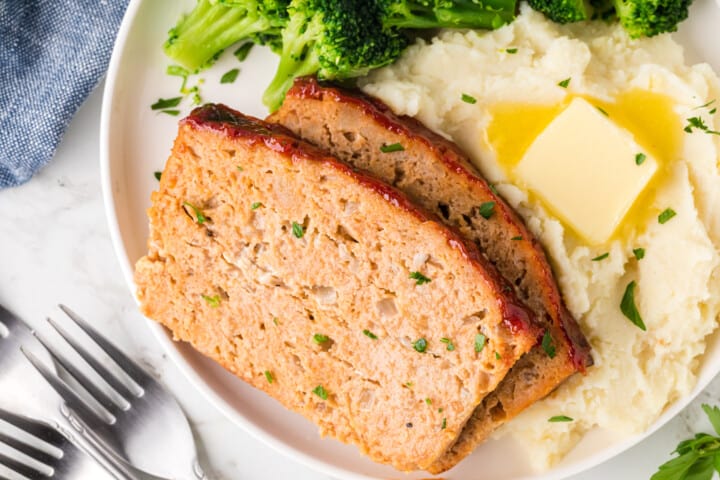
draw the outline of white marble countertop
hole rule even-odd
[[[246,433],[215,411],[168,360],[148,328],[124,282],[112,248],[103,208],[99,178],[98,147],[101,86],[91,96],[72,122],[54,160],[25,186],[0,191],[0,250],[2,257],[0,269],[0,302],[35,326],[40,326],[45,316],[58,314],[57,303],[65,303],[90,320],[131,355],[156,372],[175,394],[188,414],[198,441],[202,464],[212,479],[261,479],[328,480],[324,476],[274,451]],[[647,479],[665,461],[678,442],[696,431],[712,431],[700,407],[701,403],[716,403],[720,389],[720,380],[716,379],[687,409],[642,443],[602,465],[572,478],[585,480],[624,479]],[[0,401],[7,392],[0,391]]]

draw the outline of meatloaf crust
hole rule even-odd
[[[427,469],[449,448],[482,398],[496,387],[516,360],[535,344],[540,333],[529,312],[475,248],[393,188],[351,168],[279,127],[245,116],[220,104],[200,107],[180,123],[178,135],[149,210],[151,229],[148,254],[136,264],[137,294],[144,314],[169,328],[178,340],[186,341],[236,375],[315,422],[323,434],[353,444],[376,461],[404,470]]]
[[[591,365],[590,348],[577,323],[565,306],[543,249],[518,216],[492,189],[457,146],[431,131],[412,118],[395,116],[386,105],[361,93],[319,83],[313,78],[301,78],[289,92],[282,107],[267,119],[288,128],[301,137],[327,150],[342,160],[387,182],[405,192],[413,201],[434,213],[476,245],[515,288],[518,296],[534,311],[552,340],[546,352],[539,344],[518,362],[494,392],[485,398],[448,452],[430,467],[429,472],[439,473],[450,468],[467,455],[495,429],[550,392],[572,374]],[[403,150],[384,153],[382,146],[400,144]],[[493,203],[491,217],[481,210],[480,205]]]

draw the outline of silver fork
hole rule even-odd
[[[32,329],[0,304],[0,389],[3,407],[16,411],[21,411],[26,415],[45,417],[48,413],[57,411],[58,399],[41,376],[37,374],[27,362],[20,351],[21,346],[31,347],[37,349],[42,348],[32,334]],[[24,389],[18,389],[17,385],[22,385]],[[50,358],[45,354],[45,360]]]
[[[34,480],[47,479],[67,480],[82,478],[102,479],[106,478],[110,479],[118,477],[109,473],[104,466],[74,443],[56,427],[44,422],[17,415],[0,408],[0,419],[40,441],[53,448],[41,448],[40,443],[20,440],[14,436],[0,432],[0,442],[28,457],[37,464],[32,465],[6,454],[0,453],[0,464],[15,473]]]
[[[35,336],[45,347],[53,358],[82,388],[101,408],[94,407],[83,399],[83,395],[63,380],[27,349],[23,349],[23,353],[36,369],[62,398],[66,408],[61,409],[73,426],[101,449],[114,453],[114,457],[154,476],[180,480],[206,479],[197,461],[197,454],[193,437],[186,418],[174,397],[161,384],[69,308],[60,305],[61,310],[103,350],[123,372],[127,378],[121,379],[112,373],[92,354],[58,324],[51,319],[47,321],[99,376],[105,384],[105,390],[69,361],[36,332]],[[106,393],[108,386],[114,394]]]

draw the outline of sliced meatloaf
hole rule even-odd
[[[514,286],[518,296],[535,312],[546,332],[545,348],[539,345],[521,359],[494,392],[485,398],[465,427],[461,436],[446,454],[431,466],[430,472],[437,473],[447,470],[468,454],[496,428],[551,391],[570,375],[591,365],[590,349],[576,322],[566,308],[542,248],[517,215],[493,190],[456,146],[410,118],[396,116],[382,103],[356,92],[320,84],[312,78],[298,79],[288,94],[282,107],[268,119],[285,126],[301,137],[323,148],[357,168],[364,170],[400,189],[413,201],[434,213],[476,245]]]
[[[281,128],[243,115],[219,104],[197,108],[182,124],[149,211],[151,229],[148,254],[136,264],[137,295],[144,313],[169,328],[177,339],[185,341],[235,374],[316,423],[322,434],[354,444],[376,461],[404,470],[427,469],[453,444],[478,403],[495,388],[518,358],[535,345],[540,333],[528,311],[474,247],[394,189],[353,169]]]

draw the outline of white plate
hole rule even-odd
[[[115,248],[129,287],[134,291],[132,264],[146,252],[147,224],[146,210],[151,192],[157,184],[152,172],[162,170],[176,132],[176,118],[150,111],[150,105],[160,98],[176,97],[180,80],[164,73],[168,61],[164,56],[161,47],[168,29],[183,11],[193,4],[193,0],[132,0],[120,30],[110,65],[104,96],[101,131],[101,166],[105,205]],[[319,437],[315,426],[300,416],[289,412],[264,394],[250,387],[184,344],[174,343],[167,331],[153,323],[154,332],[173,360],[211,403],[237,424],[274,448],[307,465],[334,477],[354,479],[391,478],[399,476],[393,469],[375,464],[358,453],[355,447]],[[720,370],[720,336],[714,335],[703,361],[697,385],[692,394],[674,403],[648,431],[641,435],[625,437],[598,430],[590,433],[561,464],[549,472],[534,475],[522,459],[524,454],[508,439],[488,442],[444,477],[461,480],[527,478],[537,479],[562,478],[589,468],[616,455],[641,440],[668,421],[695,397]],[[267,112],[260,102],[261,94],[274,72],[275,56],[256,47],[245,62],[240,65],[241,72],[234,84],[220,85],[219,77],[228,70],[239,65],[232,55],[227,55],[204,75],[206,82],[202,87],[203,101],[222,102],[249,114],[264,117]],[[718,38],[717,27],[720,23],[720,7],[712,0],[696,0],[688,21],[684,23],[678,37],[687,48],[688,61],[707,61],[720,72],[720,42],[710,40]],[[405,479],[426,478],[427,474],[403,475]],[[189,105],[183,103],[183,113],[189,112]]]

